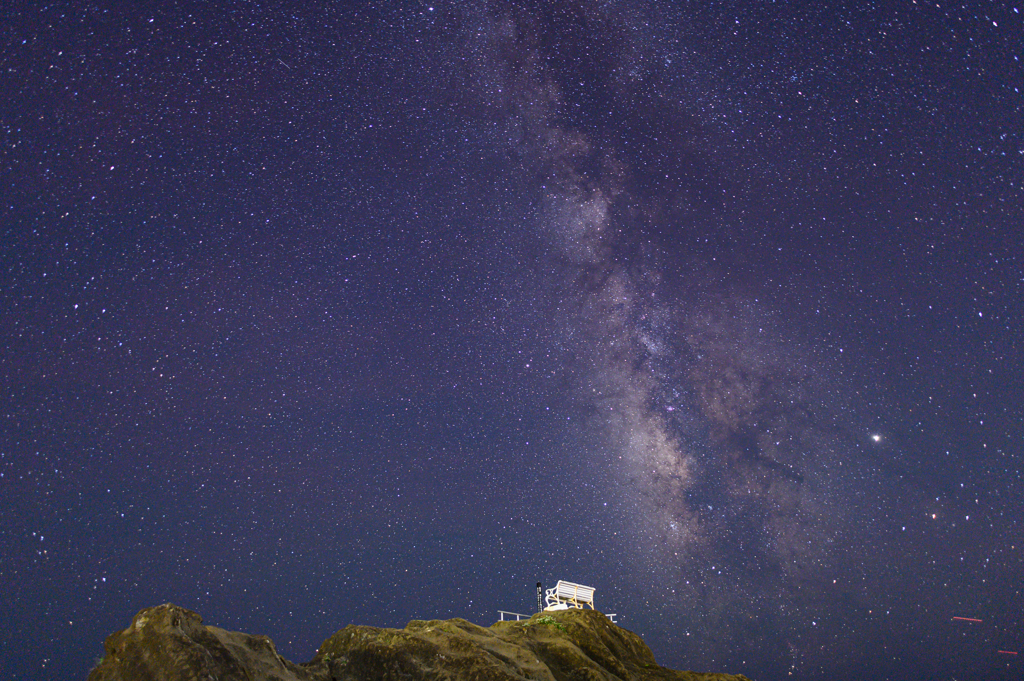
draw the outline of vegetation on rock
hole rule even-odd
[[[402,630],[351,625],[328,637],[310,662],[297,665],[281,657],[268,637],[232,632],[203,624],[197,613],[168,604],[143,610],[135,616],[129,628],[113,634],[105,641],[106,656],[88,676],[88,681],[179,681],[213,678],[224,681],[338,681],[434,679],[516,681],[742,681],[743,676],[675,671],[660,667],[640,637],[612,623],[597,611],[570,610],[540,614],[521,622],[499,622],[484,628],[462,619],[413,621]]]

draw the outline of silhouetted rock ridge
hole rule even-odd
[[[638,636],[615,625],[599,612],[575,610],[539,614],[520,622],[499,622],[485,628],[462,619],[412,621],[403,630],[350,625],[327,639],[311,661],[300,665],[281,658],[270,639],[203,625],[199,614],[170,604],[144,609],[133,618],[131,626],[106,638],[105,657],[90,674],[87,681],[326,681],[447,679],[453,681],[717,681],[746,680],[741,676],[674,671],[657,665],[649,648]]]

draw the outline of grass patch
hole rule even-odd
[[[551,616],[547,615],[540,616],[534,621],[528,621],[521,624],[524,628],[532,626],[541,625],[552,626],[559,629],[564,632],[567,631],[566,627]]]

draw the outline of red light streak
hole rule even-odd
[[[974,618],[962,617],[957,617],[955,616],[951,619],[955,620],[973,622],[978,623],[980,623],[984,620]]]

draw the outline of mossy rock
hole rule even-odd
[[[350,625],[325,640],[311,662],[297,665],[280,657],[270,639],[205,626],[198,614],[169,604],[140,611],[129,628],[111,635],[105,643],[106,656],[89,675],[89,681],[274,681],[408,681],[442,679],[456,681],[740,681],[746,677],[676,671],[658,666],[648,646],[635,634],[617,626],[597,611],[569,610],[535,615],[529,621],[496,623],[485,628],[462,619],[413,621],[403,630]]]

